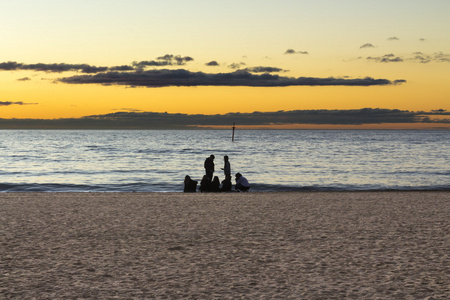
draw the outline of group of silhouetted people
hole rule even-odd
[[[231,168],[228,156],[224,156],[224,167],[220,169],[224,171],[225,178],[221,183],[218,176],[214,176],[215,166],[214,162],[215,156],[211,155],[204,161],[205,174],[202,179],[200,183],[199,190],[201,192],[232,192],[231,172]],[[241,173],[236,173],[235,178],[236,182],[235,186],[235,190],[238,191],[246,192],[250,189],[250,185],[247,179],[240,174]],[[194,180],[187,174],[184,181],[184,192],[196,192],[197,188],[198,182]]]

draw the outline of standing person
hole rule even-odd
[[[207,158],[204,163],[205,173],[206,171],[206,175],[209,179],[211,183],[213,176],[215,164],[214,166],[214,160],[215,156],[213,155],[209,155],[211,156]]]
[[[236,181],[235,189],[238,191],[246,192],[250,189],[250,185],[247,179],[239,173],[236,173],[235,177]]]
[[[230,176],[231,178],[231,167],[229,162],[229,158],[228,156],[224,156],[224,168],[221,169],[225,172],[224,173],[225,177]]]

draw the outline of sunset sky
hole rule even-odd
[[[450,110],[450,0],[317,0],[313,1],[291,0],[268,1],[264,0],[217,1],[213,0],[171,0],[159,1],[137,0],[120,1],[112,0],[16,0],[0,2],[0,119],[25,118],[39,119],[72,118],[121,112],[161,112],[191,114],[226,114],[232,112],[273,112],[281,110],[342,110],[368,108],[396,109],[414,111]]]

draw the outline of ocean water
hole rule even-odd
[[[0,192],[34,191],[57,192],[182,192],[184,176],[189,175],[194,179],[200,181],[204,173],[203,162],[210,154],[215,154],[216,174],[223,180],[223,155],[229,155],[232,173],[240,172],[250,181],[252,191],[355,190],[450,190],[450,131],[376,130],[236,130],[235,141],[231,142],[231,130],[2,130],[0,134]]]

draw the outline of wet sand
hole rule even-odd
[[[76,299],[237,299],[448,299],[450,295],[450,226],[450,192],[360,192],[250,193],[223,194],[139,193],[0,193],[0,298]]]

